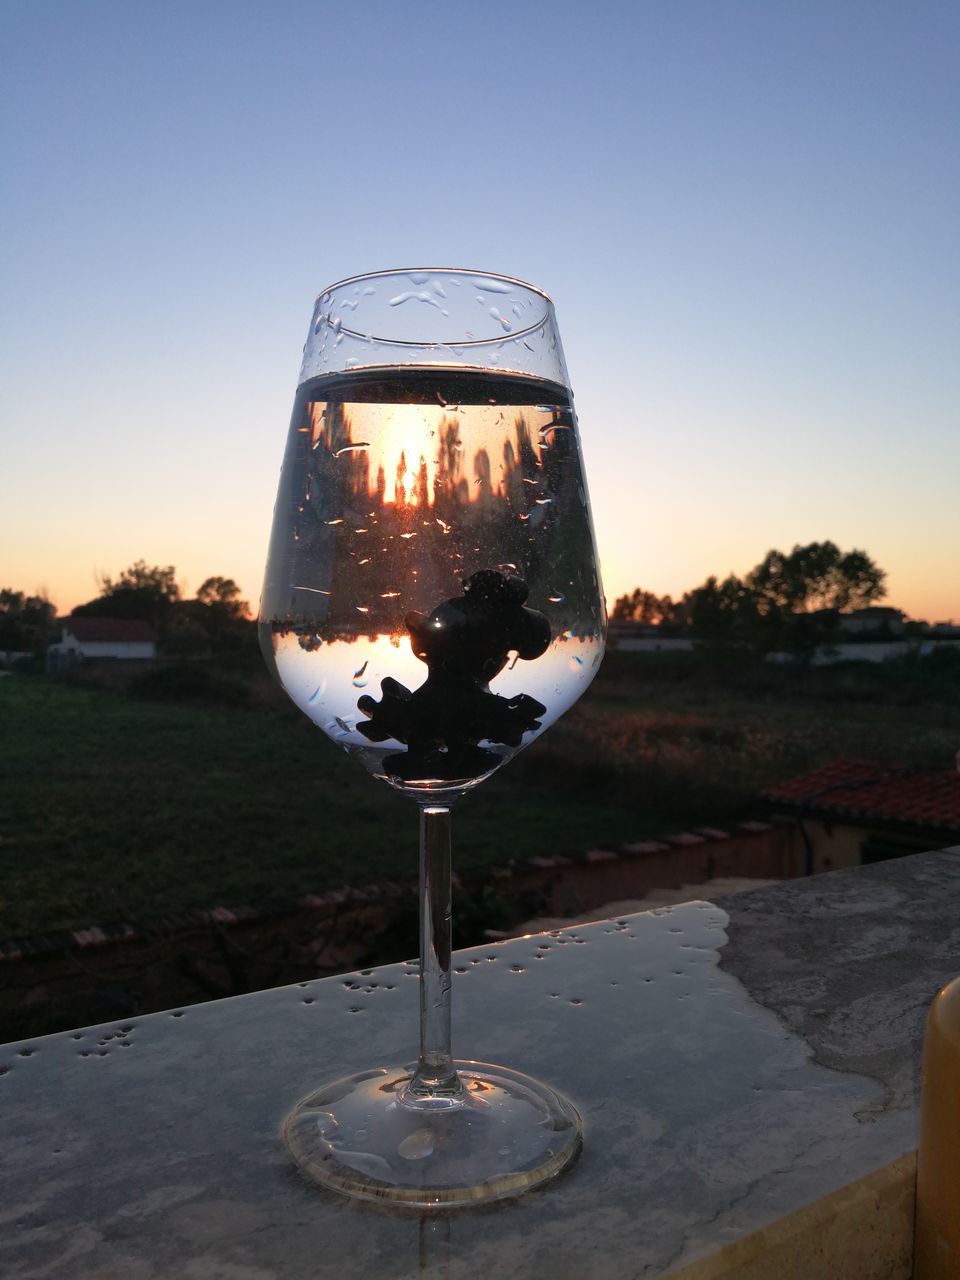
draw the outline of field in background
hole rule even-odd
[[[0,936],[124,918],[135,920],[182,907],[222,904],[417,875],[415,806],[375,783],[334,747],[256,671],[212,672],[197,664],[128,678],[115,671],[89,686],[16,675],[0,681]],[[756,794],[765,786],[842,754],[900,763],[950,767],[960,743],[960,663],[954,656],[886,665],[791,670],[740,663],[720,666],[695,658],[611,654],[586,698],[552,730],[459,807],[455,820],[455,863],[459,868],[621,842],[701,823],[720,823],[757,813]]]

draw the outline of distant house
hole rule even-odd
[[[608,624],[607,641],[608,648],[628,652],[664,653],[693,651],[695,641],[689,636],[678,636],[673,630],[665,631],[659,627],[631,620],[611,619]]]
[[[769,789],[763,796],[773,820],[781,828],[789,851],[811,872],[844,868],[960,843],[960,769],[912,770],[861,760],[841,759]]]
[[[903,611],[892,607],[882,606],[869,606],[838,615],[838,624],[841,631],[853,634],[881,634],[887,636],[899,636],[903,634],[905,626],[905,617]]]
[[[70,616],[62,621],[62,641],[48,648],[48,661],[51,666],[65,666],[86,659],[152,660],[156,658],[156,636],[152,628],[145,621],[107,618]]]

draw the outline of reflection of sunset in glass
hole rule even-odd
[[[380,462],[383,466],[386,483],[385,500],[395,502],[402,497],[403,505],[418,506],[424,492],[428,495],[432,494],[437,469],[436,460],[439,447],[435,420],[439,415],[427,406],[408,404],[397,406],[385,412],[386,417]],[[425,468],[426,485],[423,482],[422,468]]]

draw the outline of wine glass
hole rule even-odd
[[[551,1089],[511,1068],[452,1060],[450,1040],[450,807],[552,724],[585,691],[603,656],[605,615],[577,428],[552,302],[540,289],[515,279],[469,270],[389,270],[355,277],[323,290],[312,315],[279,485],[260,613],[260,640],[270,670],[299,708],[376,778],[415,800],[420,809],[420,1054],[413,1065],[377,1065],[314,1090],[286,1117],[284,1139],[300,1169],[321,1184],[359,1198],[425,1209],[482,1203],[518,1193],[558,1174],[581,1150],[581,1121],[572,1103]]]

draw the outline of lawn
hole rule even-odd
[[[0,683],[0,936],[121,918],[140,919],[171,909],[243,901],[390,878],[408,880],[416,875],[416,815],[413,805],[371,780],[257,677],[238,706],[213,697],[196,704],[134,698],[121,690],[78,687],[37,677],[12,676]],[[459,869],[524,856],[616,843],[695,823],[729,821],[756,811],[755,795],[764,786],[840,754],[907,763],[951,765],[960,737],[960,663],[899,664],[886,670],[783,671],[614,654],[578,707],[499,775],[460,805],[455,820],[455,863]]]

